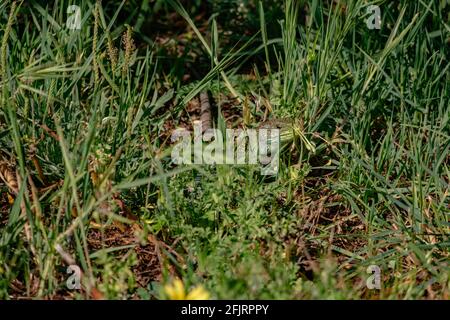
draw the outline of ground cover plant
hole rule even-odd
[[[0,299],[90,299],[448,299],[450,283],[450,3],[444,0],[398,1],[208,0],[204,1],[150,0],[96,1],[90,0],[20,1],[0,2]],[[279,128],[281,133],[280,161],[276,176],[261,176],[260,165],[183,165],[174,163],[171,156],[174,146],[171,135],[176,128],[192,129],[193,120],[203,120],[205,111],[213,128]]]

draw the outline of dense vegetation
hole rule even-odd
[[[325,299],[424,299],[449,298],[450,196],[450,3],[444,0],[396,1],[207,0],[203,1],[151,0],[97,1],[90,0],[6,1],[0,3],[0,179],[0,297],[154,299],[174,298]],[[171,131],[179,126],[188,128],[200,115],[199,93],[209,92],[215,128],[257,128],[264,124],[281,124],[284,136],[277,177],[262,176],[258,165],[175,165],[171,159]],[[80,266],[82,287],[78,291],[67,288],[67,265]],[[381,28],[368,28],[369,5],[378,5],[381,11]],[[71,28],[67,21],[74,15],[66,9],[74,4],[80,7],[81,29]],[[375,268],[381,272],[381,289],[369,288]]]

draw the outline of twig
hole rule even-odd
[[[209,101],[209,97],[207,91],[204,91],[200,93],[200,95],[201,113],[200,118],[202,125],[202,133],[203,133],[207,130],[212,128],[212,123],[211,106]]]

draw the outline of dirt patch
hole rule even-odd
[[[145,287],[152,281],[159,281],[161,278],[161,258],[154,241],[147,241],[143,244],[139,241],[138,234],[140,232],[139,228],[136,224],[134,225],[111,226],[103,229],[103,232],[98,229],[90,229],[87,236],[89,248],[91,252],[103,249],[114,248],[131,245],[135,245],[133,249],[136,254],[137,259],[137,263],[132,270],[136,278],[137,284],[141,287]],[[128,252],[130,248],[115,251],[114,254],[119,258]],[[152,240],[155,238],[151,237]]]
[[[6,191],[2,190],[0,190],[0,227],[2,227],[6,226],[8,219],[8,214],[11,205],[8,202],[8,194]]]
[[[323,185],[319,178],[314,184],[307,187],[318,190],[309,201],[303,204],[301,208],[297,213],[300,219],[299,228],[299,235],[294,241],[297,245],[297,250],[296,254],[301,274],[312,281],[314,271],[319,269],[320,261],[321,257],[331,255],[340,266],[344,268],[351,268],[353,262],[349,262],[349,254],[356,254],[367,245],[367,239],[362,236],[366,230],[366,226],[359,216],[353,214],[351,209],[345,205],[345,202],[341,195],[335,193],[327,187]]]

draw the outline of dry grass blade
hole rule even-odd
[[[0,153],[0,178],[14,195],[17,195],[19,191],[19,186],[16,174],[14,167],[10,162],[6,160],[5,156]]]

